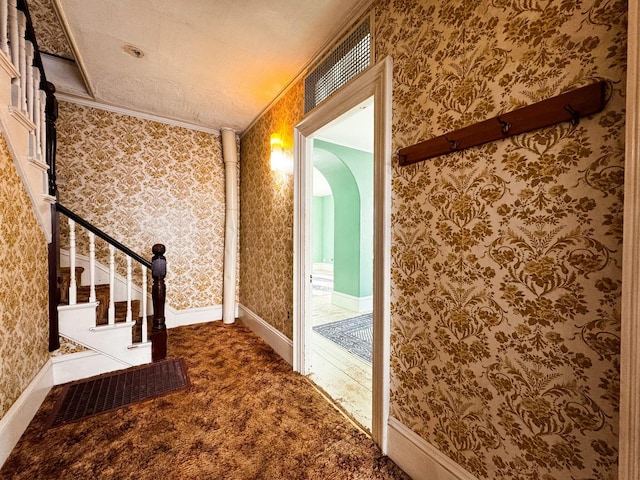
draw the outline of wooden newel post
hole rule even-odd
[[[164,256],[166,249],[164,245],[160,244],[156,244],[151,248],[154,255],[152,259],[152,276],[153,280],[152,293],[152,298],[154,313],[151,337],[152,347],[152,361],[157,361],[165,359],[167,351],[167,334],[164,314],[166,293],[165,285],[166,267],[166,259]]]
[[[47,82],[44,84],[46,96],[45,118],[46,132],[46,147],[45,156],[46,162],[49,167],[48,176],[48,183],[49,195],[57,197],[56,172],[56,162],[57,136],[56,123],[58,116],[58,102],[55,96],[56,89],[52,83]]]
[[[57,350],[60,346],[59,338],[58,305],[60,301],[60,287],[59,268],[60,264],[59,251],[60,247],[58,215],[55,204],[51,204],[51,218],[52,240],[48,245],[49,281],[49,351]],[[58,199],[58,193],[56,183],[56,123],[58,116],[58,104],[54,94],[55,86],[47,81],[43,86],[46,93],[45,114],[45,122],[46,128],[44,133],[46,145],[45,154],[45,159],[48,166],[48,194]]]

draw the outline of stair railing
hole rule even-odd
[[[59,273],[59,227],[58,212],[65,215],[128,256],[130,263],[132,259],[153,270],[154,285],[153,290],[159,297],[154,299],[154,316],[152,334],[152,345],[156,339],[157,346],[152,346],[153,360],[161,359],[166,353],[166,329],[164,317],[164,288],[165,263],[163,246],[154,246],[153,265],[76,215],[57,203],[58,195],[56,183],[56,122],[58,114],[58,105],[55,96],[55,87],[47,80],[29,11],[27,0],[0,0],[0,66],[12,77],[10,114],[29,131],[29,162],[41,171],[41,180],[36,177],[34,191],[41,190],[44,199],[51,203],[51,229],[52,239],[49,245],[49,351],[59,348],[58,312],[57,308],[60,298]],[[143,298],[146,304],[146,294]],[[147,333],[144,327],[143,335]]]
[[[0,50],[3,54],[0,59],[4,63],[6,68],[12,71],[12,94],[10,112],[14,116],[30,130],[29,147],[29,156],[32,161],[46,166],[47,137],[46,132],[46,114],[45,110],[49,94],[49,89],[27,6],[25,0],[0,0]]]
[[[108,325],[115,325],[115,254],[117,250],[125,254],[126,262],[126,322],[132,322],[132,260],[142,265],[141,287],[142,291],[141,304],[141,343],[148,343],[147,328],[147,280],[148,270],[151,270],[153,281],[152,291],[153,319],[151,341],[152,361],[163,360],[166,356],[167,333],[164,312],[166,295],[165,290],[166,260],[164,256],[166,249],[164,245],[158,243],[152,247],[153,258],[151,262],[145,259],[92,224],[59,203],[55,203],[55,207],[57,212],[67,217],[69,224],[69,280],[68,301],[69,305],[77,304],[76,253],[76,226],[80,226],[88,231],[89,243],[89,267],[90,285],[89,302],[96,302],[95,279],[95,236],[99,237],[109,245],[109,290]]]
[[[57,195],[55,173],[55,120],[57,116],[57,102],[55,98],[55,87],[47,80],[26,0],[0,0],[0,66],[11,78],[11,97],[9,109],[10,115],[29,132],[28,139],[28,157],[25,161],[38,173],[28,173],[24,179],[35,198],[40,191],[43,201],[51,204],[50,213],[52,220],[52,241],[49,245],[49,315],[50,319],[49,332],[49,351],[59,348],[57,305],[57,270],[55,266],[58,258],[58,248],[55,242],[57,225],[53,220]]]

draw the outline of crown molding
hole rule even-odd
[[[210,128],[178,120],[164,117],[103,103],[93,100],[60,92],[55,94],[57,99],[66,102],[89,107],[124,115],[130,116],[144,120],[157,122],[165,124],[216,135],[220,136],[220,131],[215,129]]]

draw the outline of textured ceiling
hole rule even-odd
[[[97,102],[213,129],[229,127],[241,132],[336,34],[345,27],[348,21],[370,1],[360,0],[181,0],[124,1],[120,0],[28,0],[41,51],[54,55],[47,56],[47,74],[61,92],[91,99]],[[126,45],[132,45],[145,55],[137,59],[122,50]]]

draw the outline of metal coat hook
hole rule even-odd
[[[564,109],[572,115],[572,117],[570,121],[571,125],[575,127],[575,126],[579,125],[580,121],[580,114],[569,104],[568,104],[564,106]]]
[[[446,141],[448,142],[450,146],[450,150],[453,151],[457,150],[459,147],[459,142],[456,140],[452,140],[447,137],[445,137]]]
[[[501,119],[500,116],[497,116],[497,121],[502,125],[501,130],[501,131],[503,135],[507,135],[512,126],[511,123],[508,122]]]

